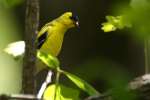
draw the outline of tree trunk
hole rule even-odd
[[[35,79],[35,74],[36,66],[35,68],[36,54],[36,44],[35,42],[38,28],[39,22],[39,0],[26,0],[26,9],[25,30],[25,42],[26,44],[25,53],[23,65],[23,75],[22,88],[22,92],[28,94],[34,94],[36,89],[35,88],[36,86],[35,81],[34,77]]]

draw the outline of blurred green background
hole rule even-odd
[[[114,31],[116,32],[104,33],[101,29],[101,23],[105,21],[105,16],[113,14],[120,5],[125,4],[129,4],[131,0],[93,0],[95,1],[89,0],[40,0],[40,25],[39,29],[46,23],[52,20],[57,17],[61,14],[67,11],[71,11],[79,16],[80,22],[80,28],[75,28],[68,31],[65,36],[62,50],[59,56],[60,61],[64,69],[77,75],[91,83],[97,89],[100,91],[103,91],[107,89],[112,85],[114,86],[122,82],[124,84],[130,80],[134,77],[144,74],[144,52],[143,43],[131,35],[131,31],[128,29],[120,30]],[[14,0],[10,1],[4,0],[0,0],[0,35],[1,33],[0,40],[0,51],[1,49],[0,55],[0,92],[8,92],[8,90],[11,92],[19,92],[20,90],[19,86],[21,86],[21,65],[20,67],[21,62],[16,62],[9,56],[2,53],[2,49],[9,43],[19,40],[23,39],[24,34],[25,10],[25,1]],[[1,87],[6,87],[2,89]]]
[[[16,15],[14,10],[6,7],[5,2],[1,1],[0,4],[0,93],[17,93],[19,92],[21,88],[21,84],[22,70],[21,63],[20,61],[16,61],[10,56],[5,53],[4,52],[3,50],[7,45],[8,44],[17,40],[20,40],[22,36],[22,30],[20,28],[19,20],[17,19],[17,15]]]

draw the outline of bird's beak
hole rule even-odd
[[[69,17],[74,21],[75,26],[79,27],[79,20],[78,16],[71,16],[73,17]]]
[[[79,26],[79,21],[76,21],[75,24],[78,28]]]

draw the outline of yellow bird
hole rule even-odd
[[[50,53],[51,54],[54,56],[57,56],[59,53],[60,52],[63,41],[64,35],[67,30],[71,28],[79,25],[78,18],[78,17],[73,15],[72,12],[67,12],[65,13],[56,19],[46,24],[39,32],[37,38],[37,49],[39,49],[44,52],[48,54]]]
[[[79,25],[78,17],[73,15],[71,12],[67,12],[65,13],[59,17],[52,21],[46,24],[39,32],[37,38],[37,49],[40,49],[38,50],[45,52],[43,53],[54,55],[52,56],[57,56],[59,53],[60,52],[63,41],[64,36],[66,31],[71,28],[76,26],[80,26]],[[37,67],[37,72],[41,71],[41,70],[46,67],[39,61],[37,61],[36,65],[41,67]]]
[[[45,53],[50,54],[54,56],[57,56],[59,53],[60,52],[63,41],[64,36],[66,31],[71,28],[76,27],[74,26],[79,26],[79,21],[77,16],[74,16],[72,12],[67,12],[63,14],[59,17],[48,23],[42,27],[37,36],[37,41],[36,39],[37,45],[37,49],[44,52]],[[13,43],[9,45],[8,46],[5,50],[5,52],[7,52],[9,54],[17,56],[21,55],[23,52],[24,54],[25,45],[24,41],[18,41],[20,42]],[[38,71],[38,72],[42,69],[44,68],[40,67],[37,67]],[[40,66],[40,63],[38,63],[39,61],[37,62],[37,66]],[[18,51],[19,46],[21,48],[20,51]],[[15,54],[13,53],[18,53],[16,54]],[[18,54],[19,54],[20,55],[16,55]],[[15,46],[16,44],[16,48]],[[16,52],[17,50],[18,52]]]

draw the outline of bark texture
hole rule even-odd
[[[26,17],[25,22],[25,42],[26,44],[25,53],[23,65],[23,76],[22,80],[23,78],[22,85],[22,92],[26,94],[35,94],[35,90],[36,90],[35,88],[36,86],[34,78],[35,80],[35,74],[36,66],[35,68],[36,56],[36,46],[35,42],[38,28],[39,22],[39,0],[26,0],[26,14],[25,19]]]

